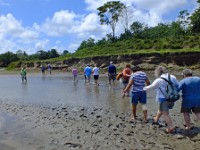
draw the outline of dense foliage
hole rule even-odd
[[[39,60],[44,60],[49,59],[56,58],[62,55],[58,54],[57,50],[56,49],[52,49],[52,50],[45,52],[47,51],[41,50],[39,51],[34,54],[28,55],[25,51],[19,50],[15,54],[11,52],[7,52],[3,54],[0,55],[0,67],[7,67],[11,62],[20,60],[21,61]],[[63,53],[63,55],[65,55],[69,52],[65,50]]]

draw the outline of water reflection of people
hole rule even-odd
[[[22,81],[23,82],[27,82],[27,78],[26,75],[27,73],[25,68],[23,67],[20,72],[21,77]]]
[[[129,82],[127,86],[124,90],[123,92],[123,96],[124,98],[126,91],[127,93],[132,85],[132,102],[131,100],[132,106],[132,116],[131,121],[135,121],[136,117],[136,108],[139,101],[142,106],[144,117],[144,122],[147,123],[147,109],[146,102],[147,104],[146,97],[146,93],[143,89],[145,85],[145,82],[148,85],[150,85],[150,82],[146,74],[146,73],[143,72],[139,66],[135,66],[132,68],[133,74],[131,77],[131,80]]]
[[[175,131],[174,128],[171,118],[169,115],[169,109],[172,109],[174,105],[174,102],[170,102],[166,101],[166,99],[164,93],[167,83],[166,81],[161,78],[163,78],[168,79],[168,75],[169,75],[166,68],[162,66],[157,66],[155,70],[155,75],[157,78],[158,79],[154,80],[152,84],[144,88],[145,91],[152,89],[156,89],[156,94],[157,92],[156,99],[159,103],[159,109],[156,116],[154,118],[154,122],[158,122],[160,117],[163,115],[164,119],[167,124],[167,127],[166,132],[169,133],[173,133]],[[178,86],[178,82],[175,76],[171,75],[170,76],[171,80],[174,84]]]
[[[182,92],[182,100],[181,113],[183,113],[185,124],[186,129],[190,129],[191,128],[190,123],[190,113],[192,113],[193,112],[200,121],[200,91],[199,93],[200,85],[200,78],[196,76],[193,76],[192,70],[188,69],[184,69],[186,70],[183,70],[183,78],[185,78],[181,80],[179,84],[179,90],[183,91]]]

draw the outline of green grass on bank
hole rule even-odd
[[[55,58],[46,60],[42,60],[22,61],[12,62],[7,69],[12,70],[13,68],[20,67],[24,64],[28,65],[29,67],[34,66],[34,64],[50,63],[54,63],[64,61],[68,59],[75,58],[90,58],[99,56],[103,56],[124,55],[130,55],[159,54],[163,55],[170,54],[177,54],[195,52],[200,52],[200,36],[182,36],[178,37],[169,37],[157,39],[134,39],[136,38],[120,41],[119,41],[112,43],[107,43],[99,45],[95,45],[91,47],[87,47],[80,49],[78,49],[75,53],[69,54]]]

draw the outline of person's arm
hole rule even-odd
[[[86,71],[86,67],[84,70],[84,75]]]
[[[145,91],[152,89],[154,89],[158,88],[162,79],[156,79],[152,84],[145,87],[142,89]]]
[[[115,68],[114,73],[117,74],[116,67],[115,66],[114,70]]]
[[[129,90],[133,84],[134,82],[134,80],[130,80],[128,84],[124,90],[122,94],[122,98],[126,97],[125,96],[125,94],[128,90],[129,92]]]
[[[178,88],[178,92],[179,92],[183,89],[184,83],[182,79],[179,83]]]
[[[148,86],[150,85],[150,82],[148,78],[145,80],[145,81]]]
[[[108,66],[108,76],[110,73],[110,66]]]

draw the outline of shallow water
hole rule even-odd
[[[33,104],[40,105],[50,106],[61,105],[84,106],[95,107],[115,107],[121,109],[120,107],[124,107],[120,101],[128,100],[126,99],[122,100],[121,96],[121,92],[123,85],[116,81],[116,86],[110,88],[109,86],[107,77],[105,76],[100,77],[99,81],[100,85],[99,86],[93,85],[93,79],[91,80],[91,84],[85,84],[83,76],[79,76],[78,82],[74,83],[71,75],[61,74],[56,74],[52,75],[48,75],[44,76],[40,75],[33,75],[27,76],[28,82],[22,84],[20,76],[16,75],[0,75],[0,90],[1,96],[0,100],[5,101],[5,100],[14,101]]]
[[[34,105],[53,106],[63,105],[78,106],[95,107],[106,108],[111,108],[122,112],[126,111],[130,109],[130,96],[123,99],[121,97],[121,92],[123,88],[123,84],[116,80],[116,86],[110,88],[108,83],[108,79],[106,75],[101,75],[99,80],[100,86],[93,85],[94,80],[91,78],[91,84],[85,84],[84,79],[82,74],[78,78],[78,82],[74,83],[71,74],[57,73],[59,74],[54,73],[56,74],[43,76],[40,74],[30,74],[27,76],[28,82],[23,84],[19,75],[0,75],[0,90],[1,88],[0,95],[1,93],[0,101],[16,101],[21,103],[36,104]],[[155,106],[155,90],[148,91],[148,105]],[[154,77],[149,75],[151,83],[154,79]]]

